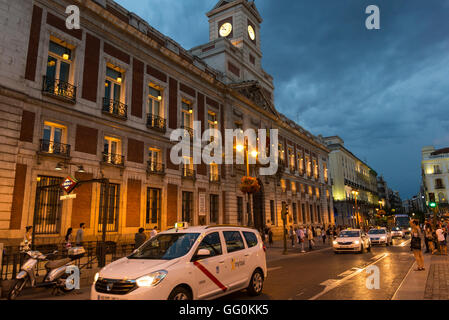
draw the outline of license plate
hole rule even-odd
[[[98,295],[97,300],[120,300],[120,299],[115,297],[107,296]]]

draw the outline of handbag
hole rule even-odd
[[[412,237],[411,242],[411,248],[413,249],[420,250],[421,248],[421,238],[417,237]]]

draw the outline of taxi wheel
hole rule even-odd
[[[357,253],[362,254],[364,253],[364,247],[365,246],[361,245],[361,248],[359,252]]]
[[[263,284],[264,280],[262,272],[260,270],[256,270],[253,274],[249,285],[247,289],[248,292],[250,296],[257,296],[261,294],[263,289]]]
[[[371,245],[367,248],[367,252],[371,252],[372,245],[371,247]]]
[[[168,299],[169,300],[192,300],[192,295],[190,291],[183,287],[176,287],[171,293]]]

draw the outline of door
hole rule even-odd
[[[229,283],[229,290],[232,290],[243,287],[247,281],[247,280],[250,275],[248,275],[248,262],[249,254],[248,250],[246,250],[242,235],[237,229],[236,231],[223,231],[226,249],[226,257],[225,262],[226,266],[229,270],[227,278],[227,283]]]
[[[198,299],[209,299],[222,294],[227,291],[227,287],[225,283],[226,276],[225,263],[221,238],[219,232],[214,232],[205,236],[199,245],[196,252],[201,249],[207,249],[211,255],[205,258],[200,258],[195,254],[192,259],[192,263],[194,266],[195,277],[198,288]]]

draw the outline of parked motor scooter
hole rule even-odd
[[[21,271],[17,275],[14,283],[9,292],[8,297],[9,300],[13,300],[17,298],[25,287],[28,282],[32,288],[44,287],[53,289],[52,294],[71,292],[74,289],[68,289],[66,285],[66,280],[69,275],[66,271],[69,266],[73,265],[75,260],[79,259],[84,256],[86,250],[82,247],[69,248],[67,258],[56,260],[49,260],[50,257],[55,256],[58,252],[56,251],[50,254],[45,255],[38,251],[30,251],[26,252],[28,259],[21,267]],[[42,261],[49,261],[44,265],[47,272],[42,282],[37,284],[36,275],[38,263]]]

